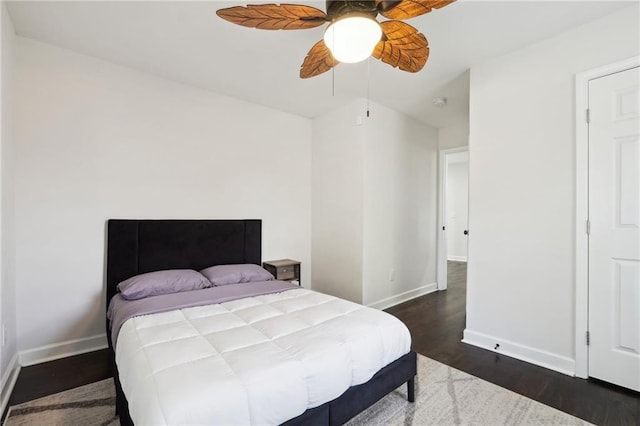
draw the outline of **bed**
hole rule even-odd
[[[121,335],[112,330],[113,322],[107,319],[107,334],[116,392],[116,410],[122,425],[130,425],[145,415],[139,423],[156,423],[154,416],[146,416],[146,411],[192,411],[210,404],[201,401],[218,401],[220,406],[238,406],[231,410],[233,417],[224,417],[225,413],[213,411],[213,417],[205,422],[196,416],[183,418],[196,423],[280,423],[288,425],[336,425],[344,423],[398,387],[407,384],[409,401],[414,402],[414,378],[416,374],[416,355],[395,335],[405,333],[386,326],[396,326],[390,315],[305,289],[284,287],[276,292],[206,305],[168,311],[133,318],[118,325]],[[170,269],[201,269],[216,265],[261,264],[261,220],[125,220],[108,220],[107,233],[106,295],[108,305],[117,293],[117,284],[139,274]],[[170,330],[184,330],[190,323],[202,319],[244,318],[238,313],[274,311],[274,307],[291,313],[273,318],[275,326],[268,330],[284,335],[274,340],[275,345],[303,355],[292,361],[289,356],[261,349],[274,346],[270,340],[258,349],[267,355],[252,360],[246,357],[232,366],[240,377],[227,380],[229,375],[207,370],[217,368],[214,363],[206,363],[194,370],[193,364],[212,357],[189,355],[188,345],[174,346],[179,348],[179,355],[171,355],[172,347],[161,352],[165,363],[177,357],[194,356],[194,362],[189,359],[189,369],[171,381],[183,380],[183,397],[172,398],[169,409],[162,405],[164,400],[153,395],[164,392],[155,372],[140,373],[149,363],[148,352],[135,346],[146,324],[152,321],[154,328],[179,340],[183,337]],[[349,370],[354,384],[342,390],[338,382],[344,381],[338,362],[331,365],[330,358],[343,359],[347,350],[334,343],[318,345],[318,332],[331,323],[330,333],[342,333],[343,326],[336,327],[337,321],[360,324],[371,333],[371,324],[381,324],[370,340],[362,340],[348,347],[351,352],[355,346],[360,351],[347,356],[359,367]],[[289,344],[281,329],[292,326],[301,317],[307,322],[315,315],[318,329],[290,334],[317,336],[313,339],[296,339]],[[238,382],[255,382],[254,387],[238,390],[249,402],[239,404],[233,394],[234,384]],[[161,324],[176,314],[186,318],[184,323],[176,322],[164,329]],[[334,377],[313,388],[307,386],[320,376]],[[162,414],[165,423],[191,422],[187,420],[178,421],[171,415]],[[160,388],[150,387],[137,376],[151,377],[149,381]],[[300,305],[309,306],[310,317],[307,311],[297,310]],[[361,340],[365,334],[355,327],[354,331]],[[322,399],[338,391],[338,395],[326,401]],[[335,315],[335,324],[323,318]],[[277,282],[267,282],[272,286],[284,285]],[[382,362],[381,368],[367,372]],[[251,372],[240,370],[244,364]],[[203,389],[197,388],[193,383],[201,383]],[[253,323],[263,326],[267,320]],[[248,330],[244,324],[236,330]],[[132,354],[146,354],[144,359]],[[212,380],[202,380],[208,373]],[[199,292],[185,295],[192,298]],[[297,397],[303,393],[307,399]],[[270,392],[261,392],[268,387]]]

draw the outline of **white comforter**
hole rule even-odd
[[[116,358],[123,390],[128,400],[130,414],[136,425],[185,425],[278,424],[301,414],[306,410],[336,398],[351,386],[367,382],[378,370],[410,351],[410,335],[403,323],[389,314],[330,296],[304,289],[295,289],[280,293],[241,299],[224,303],[135,317],[126,321],[121,329],[116,350]]]

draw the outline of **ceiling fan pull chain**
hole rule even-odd
[[[370,69],[371,57],[369,57],[367,61],[367,98],[366,113],[366,117],[369,118],[370,116],[370,80],[371,82]]]
[[[335,97],[335,68],[336,67],[332,68],[332,97]]]

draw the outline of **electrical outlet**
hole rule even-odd
[[[390,269],[389,272],[388,280],[392,282],[395,280],[395,269]]]

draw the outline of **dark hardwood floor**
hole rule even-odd
[[[448,291],[432,293],[391,308],[386,311],[403,320],[410,330],[413,338],[413,349],[419,353],[503,387],[598,425],[640,425],[640,394],[597,381],[574,378],[488,351],[461,343],[462,334],[465,324],[466,282],[466,264],[458,262],[449,262]],[[111,377],[107,349],[23,368],[21,371],[10,399],[9,406]]]
[[[105,379],[111,377],[108,349],[96,351],[22,368],[20,372],[9,401],[9,405],[14,405]]]
[[[448,290],[429,294],[386,310],[406,323],[413,337],[413,348],[416,352],[488,381],[595,424],[602,425],[640,425],[640,394],[599,381],[575,378],[489,351],[465,344],[461,342],[466,316],[466,263],[449,261]]]

